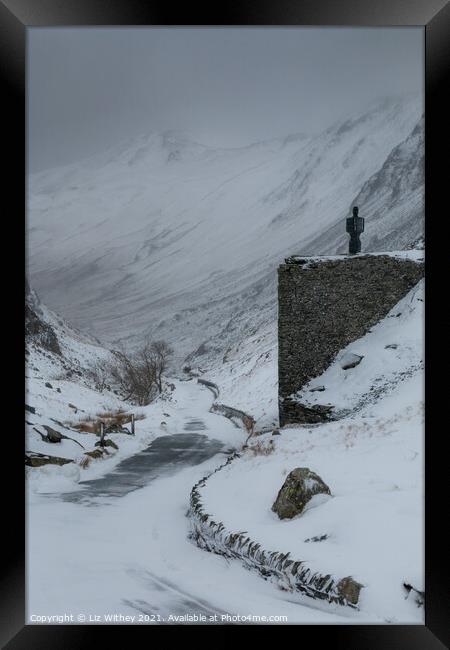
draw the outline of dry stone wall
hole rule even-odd
[[[387,255],[357,255],[352,257],[290,258],[278,268],[278,353],[279,375],[279,411],[280,425],[306,422],[304,408],[292,399],[292,395],[301,389],[308,381],[322,373],[332,362],[340,350],[367,333],[370,328],[383,318],[424,275],[424,262]]]
[[[203,478],[192,488],[188,515],[190,520],[190,537],[200,548],[229,558],[238,559],[248,569],[257,571],[264,578],[270,580],[285,590],[301,593],[312,598],[357,608],[362,585],[349,576],[339,579],[332,575],[314,571],[302,561],[291,558],[290,553],[265,550],[245,532],[231,532],[213,515],[206,512],[202,497],[202,491],[211,475],[220,470],[235,460],[240,458],[240,454],[236,452],[228,457],[225,463]]]

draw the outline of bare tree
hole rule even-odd
[[[169,361],[173,353],[173,349],[166,341],[156,341],[150,344],[150,350],[153,358],[156,377],[156,381],[159,393],[162,393],[162,378],[163,374],[167,369]]]
[[[147,340],[142,346],[131,353],[125,350],[123,346],[113,352],[115,360],[110,366],[110,376],[119,389],[124,400],[132,400],[141,405],[145,405],[151,402],[157,392],[162,393],[162,382],[163,374],[167,368],[169,359],[173,352],[172,348],[164,341],[151,342]]]

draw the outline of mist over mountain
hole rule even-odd
[[[423,115],[406,139],[393,149],[380,169],[365,182],[361,190],[351,204],[361,206],[366,220],[366,228],[364,236],[364,251],[399,250],[405,249],[422,244],[424,235],[424,119]],[[312,248],[319,250],[324,254],[345,253],[348,249],[348,237],[343,230],[340,219],[334,226],[320,235],[312,244]]]
[[[314,138],[297,133],[239,148],[214,148],[192,141],[187,134],[176,131],[152,132],[123,143],[83,162],[29,176],[28,263],[31,282],[47,304],[76,326],[108,342],[123,339],[137,340],[148,334],[173,342],[180,361],[197,350],[194,359],[222,359],[242,340],[272,332],[276,314],[276,267],[286,256],[297,253],[320,254],[343,253],[346,249],[345,219],[356,204],[367,223],[362,240],[362,251],[408,249],[423,234],[423,123],[421,103],[408,97],[383,100],[366,112],[338,122]]]

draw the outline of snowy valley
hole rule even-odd
[[[415,97],[389,98],[372,106],[368,111],[337,123],[316,136],[294,135],[237,149],[214,149],[191,141],[186,134],[175,132],[149,133],[83,162],[29,176],[28,262],[30,281],[45,303],[74,325],[108,342],[149,336],[170,340],[180,361],[197,350],[198,364],[221,360],[228,349],[260,330],[263,334],[276,315],[276,266],[290,254],[327,254],[341,251],[346,238],[342,223],[357,200],[361,201],[362,216],[367,216],[362,250],[399,250],[413,244],[423,231],[423,130],[422,107]]]
[[[61,357],[39,346],[30,346],[27,404],[35,411],[27,413],[27,450],[60,456],[75,461],[62,466],[52,464],[28,468],[28,558],[30,577],[28,608],[37,623],[46,612],[72,611],[88,617],[90,613],[122,612],[133,624],[139,614],[155,624],[175,615],[225,616],[286,616],[285,622],[422,622],[423,610],[402,585],[406,584],[423,591],[422,535],[423,473],[423,343],[422,339],[423,295],[421,282],[367,335],[342,352],[326,372],[304,388],[302,399],[336,404],[345,414],[335,422],[281,429],[267,429],[249,438],[243,427],[210,410],[216,396],[194,378],[175,379],[169,395],[139,410],[145,418],[136,422],[136,435],[109,433],[119,449],[83,467],[83,451],[73,440],[92,451],[98,436],[62,426],[61,420],[92,417],[102,410],[137,410],[109,391],[97,392],[84,377],[86,357],[108,353],[94,342],[76,333],[38,303],[37,308],[56,333],[65,363],[76,376],[61,380]],[[282,590],[241,567],[240,562],[204,552],[189,540],[189,494],[193,485],[224,462],[230,450],[237,450],[241,456],[210,478],[202,492],[207,511],[232,531],[244,530],[265,548],[288,552],[311,568],[340,577],[350,575],[363,586],[358,611]],[[331,497],[314,497],[301,517],[279,522],[270,507],[288,471],[297,466],[311,466],[331,487]],[[266,400],[272,416],[276,413],[270,377],[275,373],[269,361],[245,401],[250,413]],[[155,440],[171,438],[178,455],[152,471],[144,457]],[[34,429],[42,430],[45,423],[73,439],[56,443],[43,442]],[[357,367],[343,371],[339,359],[350,351],[364,357]],[[127,462],[141,459],[141,475],[127,470]],[[245,364],[232,382],[236,393],[245,375]],[[51,561],[44,549],[53,548]],[[91,580],[96,587],[85,591]],[[180,437],[190,441],[184,447]]]
[[[225,616],[276,616],[278,623],[423,623],[423,279],[365,335],[339,352],[326,371],[302,388],[297,397],[306,405],[331,404],[337,417],[329,422],[278,427],[277,316],[276,267],[289,255],[342,255],[349,243],[342,223],[356,204],[366,220],[363,251],[410,251],[411,260],[422,256],[424,200],[422,106],[410,97],[385,100],[313,137],[299,134],[235,149],[216,149],[194,142],[181,132],[150,133],[77,164],[29,176],[29,236],[27,306],[26,430],[29,582],[27,611],[30,622],[43,623],[47,612],[75,612],[78,622],[91,622],[89,615],[121,612],[129,622],[168,623],[171,616],[203,615],[216,624]],[[277,551],[336,581],[350,577],[361,586],[357,607],[314,598],[288,587],[279,575],[245,570],[239,555],[220,554],[205,532],[203,548],[196,542],[192,490],[196,484],[206,513],[230,535],[244,534],[268,552]],[[110,361],[120,341],[135,347],[145,338],[167,340],[176,350],[161,392],[149,404],[137,406],[108,379],[100,386],[92,365]],[[326,482],[330,493],[313,496],[302,514],[281,522],[271,507],[288,474],[296,467],[309,467]],[[109,424],[107,449],[99,445],[99,421]],[[244,417],[224,417],[217,404],[242,410]],[[361,362],[343,369],[346,356],[355,354]],[[131,434],[130,415],[135,415],[135,435]],[[50,455],[64,462],[45,462]]]

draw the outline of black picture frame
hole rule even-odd
[[[448,554],[445,524],[448,499],[448,461],[440,446],[446,433],[444,416],[438,425],[432,423],[433,412],[441,413],[446,402],[443,390],[432,383],[441,364],[444,350],[432,341],[445,341],[447,323],[438,316],[429,332],[433,308],[441,309],[441,302],[435,303],[435,282],[443,274],[439,265],[445,257],[437,231],[446,189],[448,164],[444,164],[444,137],[447,132],[448,106],[445,101],[445,74],[449,66],[450,6],[446,0],[290,0],[243,0],[223,6],[193,6],[190,2],[176,8],[160,1],[128,0],[5,0],[0,3],[0,65],[3,93],[3,158],[7,163],[2,191],[4,208],[7,199],[10,207],[4,214],[3,226],[13,227],[19,244],[15,262],[20,268],[12,272],[4,267],[4,300],[19,322],[14,324],[6,346],[15,361],[16,380],[9,379],[8,409],[11,403],[21,412],[16,421],[21,422],[23,388],[22,369],[19,359],[23,358],[23,285],[24,278],[21,254],[25,235],[24,226],[26,152],[25,143],[26,35],[28,28],[36,26],[154,25],[291,26],[313,25],[318,26],[423,26],[425,31],[426,217],[427,260],[426,265],[426,500],[426,598],[425,625],[383,625],[301,626],[299,643],[313,636],[315,646],[330,643],[334,649],[437,650],[449,644],[448,615],[450,610],[445,568]],[[25,532],[23,462],[24,441],[16,430],[8,435],[8,476],[3,504],[4,540],[7,550],[1,566],[1,645],[9,650],[51,648],[85,648],[105,641],[106,626],[55,626],[25,625]],[[122,639],[129,647],[136,632],[148,632],[148,627],[114,626],[112,633],[116,643]]]

